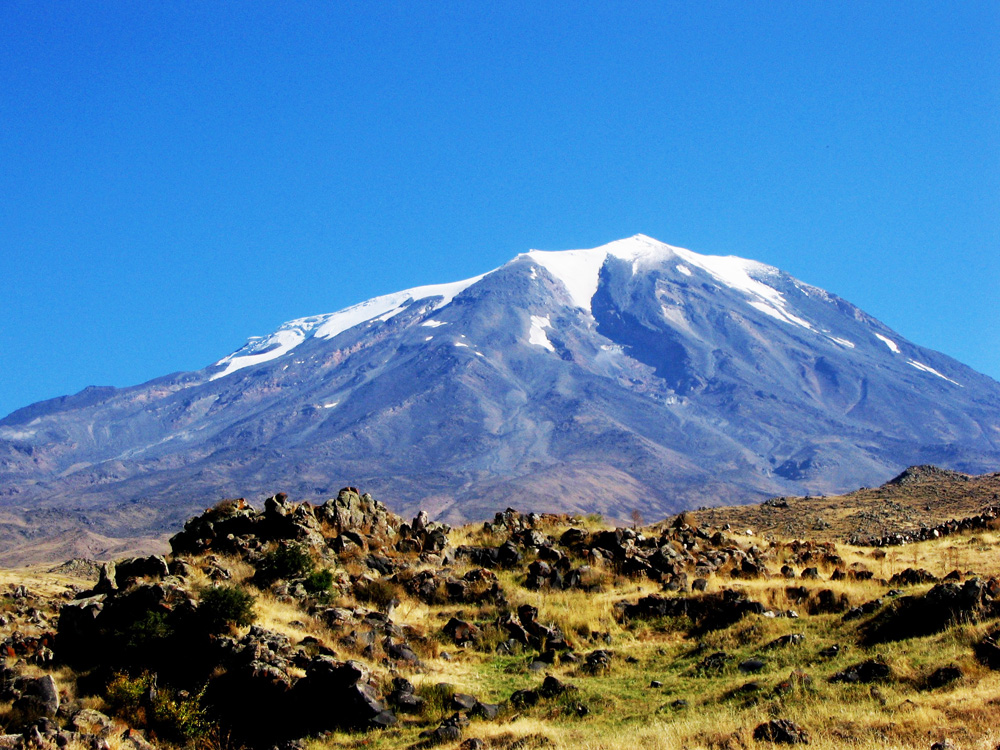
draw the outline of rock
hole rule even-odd
[[[583,670],[588,673],[593,674],[610,671],[612,655],[608,650],[599,649],[590,653],[585,657]]]
[[[484,750],[486,746],[482,739],[476,738],[468,738],[459,745],[459,750]]]
[[[766,663],[759,659],[748,659],[739,663],[738,668],[743,674],[754,674],[763,670]]]
[[[336,498],[327,501],[315,509],[316,517],[337,529],[338,533],[349,530],[386,534],[395,533],[402,523],[402,519],[392,513],[380,502],[368,494],[361,495],[357,489],[349,487],[341,490]]]
[[[517,709],[523,709],[531,707],[539,703],[540,695],[537,691],[529,689],[515,691],[510,697],[509,701],[512,706]]]
[[[892,672],[889,666],[873,659],[853,665],[831,677],[830,681],[834,683],[845,683],[852,684],[857,683],[866,684],[879,681],[886,681],[892,678]]]
[[[373,729],[386,729],[394,726],[399,722],[394,713],[388,710],[383,710],[369,720],[366,728]]]
[[[27,721],[33,721],[41,717],[55,717],[60,705],[60,701],[58,689],[54,679],[50,674],[36,678],[20,677],[15,684],[21,695],[13,704],[14,709],[20,711]]]
[[[116,581],[116,566],[114,562],[107,562],[101,564],[99,572],[99,578],[97,583],[90,595],[111,594],[117,591],[119,587]]]
[[[119,561],[114,564],[114,572],[115,582],[118,588],[124,588],[140,578],[144,578],[160,580],[170,575],[169,567],[164,557],[159,555],[153,555],[146,557],[138,557]]]
[[[129,728],[122,734],[122,740],[125,747],[134,750],[156,750],[154,746],[143,737],[143,735],[137,730]]]
[[[475,707],[479,702],[475,696],[462,693],[455,693],[451,698],[451,706],[453,710],[463,711],[468,711]]]
[[[944,630],[955,622],[964,623],[976,622],[1000,615],[1000,605],[991,594],[988,584],[977,578],[971,578],[961,585],[954,583],[939,583],[924,595],[903,597],[888,606],[867,624],[865,631],[865,643],[872,644],[894,641],[934,634]]]
[[[429,514],[424,510],[420,510],[412,521],[411,527],[414,532],[421,532],[426,528],[429,522]]]
[[[780,744],[809,744],[809,735],[807,731],[790,720],[784,719],[777,719],[758,725],[753,732],[753,738],[758,741],[765,741]]]
[[[426,740],[430,744],[440,744],[460,740],[462,736],[462,729],[464,722],[458,713],[443,721],[436,729],[430,730],[426,730],[420,733],[419,738]]]
[[[623,620],[644,620],[668,617],[687,617],[693,622],[695,632],[720,629],[733,624],[748,614],[763,614],[767,610],[761,604],[750,599],[740,592],[729,590],[716,593],[682,597],[666,597],[658,595],[643,597],[633,604],[625,602],[617,605],[617,612]]]
[[[102,713],[93,709],[83,709],[73,714],[69,723],[71,728],[75,731],[84,734],[104,735],[112,729],[113,725],[113,721],[109,717]]]
[[[487,720],[493,720],[497,718],[500,712],[500,706],[497,704],[491,704],[479,702],[470,710],[470,716]]]
[[[419,664],[420,660],[416,653],[406,644],[398,644],[390,642],[385,647],[386,655],[393,660],[406,662],[412,664]]]
[[[974,649],[977,659],[986,666],[994,670],[1000,670],[1000,629],[990,633],[975,645]]]
[[[861,618],[877,611],[883,604],[882,598],[878,598],[852,608],[843,616],[843,621],[847,622]]]
[[[715,652],[703,658],[694,668],[696,672],[701,673],[719,672],[723,670],[728,662],[732,661],[733,657],[726,653],[721,652]]]
[[[957,750],[957,746],[948,739],[947,738],[940,741],[936,742],[931,746],[931,750]]]
[[[452,617],[444,627],[443,632],[455,641],[456,644],[461,645],[474,641],[481,631],[476,625],[454,617]]]
[[[576,690],[575,686],[563,683],[554,676],[547,675],[544,680],[542,685],[538,692],[542,697],[551,698],[559,696],[569,691]]]
[[[925,683],[928,689],[936,689],[944,686],[963,678],[963,673],[961,668],[955,665],[950,665],[936,669],[927,679]]]
[[[929,583],[936,583],[938,579],[928,571],[924,569],[907,568],[903,571],[892,576],[889,581],[890,586],[911,586]]]
[[[771,650],[801,643],[805,640],[805,635],[802,633],[792,633],[777,638],[766,644],[763,648],[766,650]]]

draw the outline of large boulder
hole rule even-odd
[[[935,634],[958,622],[976,622],[1000,615],[1000,603],[992,596],[989,584],[977,578],[973,578],[960,585],[952,582],[937,584],[924,595],[903,597],[887,607],[865,626],[865,641],[870,644],[894,641]]]
[[[56,716],[60,706],[60,699],[57,685],[52,675],[46,675],[34,678],[28,677],[20,677],[15,682],[15,690],[20,693],[20,697],[14,701],[13,708],[18,711],[24,722],[29,723],[43,717],[51,718]]]
[[[369,494],[360,494],[356,488],[347,487],[341,490],[336,498],[329,500],[315,509],[316,516],[336,529],[339,534],[348,529],[371,534],[394,534],[402,524],[402,519],[387,509],[384,505]]]

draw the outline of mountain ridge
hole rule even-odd
[[[945,355],[917,346],[845,300],[762,263],[731,256],[705,256],[639,235],[589,250],[530,251],[479,277],[386,294],[333,313],[294,319],[197,372],[177,373],[124,389],[95,388],[20,409],[0,421],[0,507],[39,509],[75,507],[92,514],[107,506],[152,509],[128,528],[152,532],[217,499],[286,490],[299,499],[320,498],[344,485],[365,485],[405,515],[421,507],[450,522],[478,517],[514,497],[528,497],[539,509],[600,513],[623,520],[635,510],[657,517],[688,507],[760,500],[773,495],[826,493],[884,481],[910,465],[931,463],[968,473],[984,473],[1000,466],[1000,384]]]

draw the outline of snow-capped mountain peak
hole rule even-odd
[[[637,508],[651,518],[696,505],[751,500],[773,495],[835,492],[884,481],[909,465],[931,463],[971,473],[995,470],[1000,462],[1000,384],[939,353],[915,345],[848,302],[765,264],[733,256],[704,255],[638,235],[593,249],[526,253],[482,276],[383,295],[336,312],[292,320],[201,371],[172,375],[127,389],[96,389],[27,407],[0,421],[0,494],[23,506],[91,508],[142,498],[154,524],[225,497],[258,497],[284,489],[300,499],[323,499],[342,485],[364,485],[407,515],[420,507],[449,520],[476,518],[517,496],[526,509],[600,513],[621,519]]]

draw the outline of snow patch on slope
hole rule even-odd
[[[415,301],[435,297],[442,297],[432,309],[437,310],[449,304],[457,295],[483,278],[484,274],[466,280],[452,283],[419,287],[373,298],[364,302],[326,316],[324,321],[315,334],[319,338],[330,339],[360,324],[376,318],[387,320]]]
[[[849,340],[832,336],[827,337],[834,342],[840,345],[850,349],[855,349],[855,344]]]
[[[949,378],[930,366],[915,360],[909,359],[908,364],[921,371],[929,373],[961,387],[961,384]]]
[[[551,328],[551,324],[548,317],[531,315],[531,327],[529,333],[529,344],[543,347],[554,352],[555,349],[545,332],[544,328]]]
[[[244,368],[260,364],[277,358],[289,352],[305,340],[309,331],[315,326],[315,319],[302,319],[284,324],[279,330],[269,336],[251,338],[246,345],[236,352],[217,362],[215,366],[225,366],[224,370],[211,376],[210,380],[216,380]]]
[[[358,325],[372,320],[387,321],[404,310],[415,301],[440,297],[431,310],[438,310],[450,303],[457,295],[483,278],[485,274],[465,280],[446,284],[418,287],[374,298],[333,313],[294,320],[284,324],[274,333],[266,337],[253,337],[239,350],[217,362],[214,366],[225,366],[223,371],[211,375],[210,380],[217,380],[244,368],[254,366],[275,359],[288,353],[312,336],[324,339],[330,339]],[[445,323],[438,321],[428,321],[423,324],[435,327]]]
[[[893,353],[897,354],[901,353],[901,351],[897,344],[892,340],[878,333],[873,334],[884,343]]]

